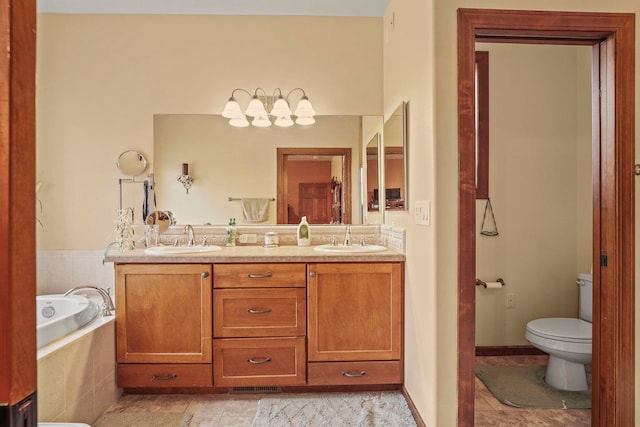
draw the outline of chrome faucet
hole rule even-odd
[[[346,226],[345,234],[343,242],[344,247],[345,246],[350,246],[351,244],[351,238],[350,234],[351,230],[351,227],[348,223]]]
[[[195,246],[196,244],[196,240],[194,231],[192,226],[187,224],[184,228],[184,233],[188,235],[187,242],[187,246]]]
[[[112,315],[111,311],[115,309],[114,303],[109,294],[105,289],[97,287],[91,286],[79,286],[71,289],[63,295],[66,296],[73,294],[81,290],[93,290],[97,292],[101,296],[103,300],[102,311],[102,316],[108,316]]]

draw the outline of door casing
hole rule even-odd
[[[472,426],[474,422],[475,309],[475,250],[476,150],[474,62],[476,42],[532,43],[562,45],[593,45],[593,176],[593,286],[594,290],[592,420],[592,426],[628,426],[634,424],[634,359],[635,355],[634,308],[634,243],[634,203],[635,37],[635,14],[468,9],[458,9],[458,142],[459,146],[458,297],[458,426]]]

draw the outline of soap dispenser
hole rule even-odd
[[[297,240],[298,246],[310,246],[310,228],[306,216],[302,216],[301,221],[297,229]]]
[[[225,243],[226,241],[226,246],[231,247],[236,245],[237,230],[236,227],[235,218],[230,218],[229,221],[228,225],[226,229],[226,236]]]

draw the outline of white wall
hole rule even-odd
[[[234,88],[253,90],[258,86],[272,92],[277,86],[284,90],[303,87],[319,115],[382,115],[382,35],[380,18],[334,17],[283,17],[159,15],[89,15],[39,14],[37,48],[37,180],[43,182],[38,194],[43,206],[41,217],[44,227],[37,235],[38,249],[102,249],[114,239],[113,224],[118,203],[118,179],[122,177],[114,166],[118,155],[125,150],[135,149],[146,155],[153,169],[153,114],[219,114]],[[125,198],[136,195],[142,186],[127,185]]]

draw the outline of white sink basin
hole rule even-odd
[[[319,252],[338,253],[359,253],[378,252],[387,250],[386,246],[376,245],[350,245],[352,246],[334,245],[327,244],[325,245],[316,246],[314,250]]]
[[[221,250],[221,246],[212,245],[207,246],[162,246],[152,247],[145,249],[144,253],[151,255],[171,255],[194,254],[198,254],[217,251]]]

